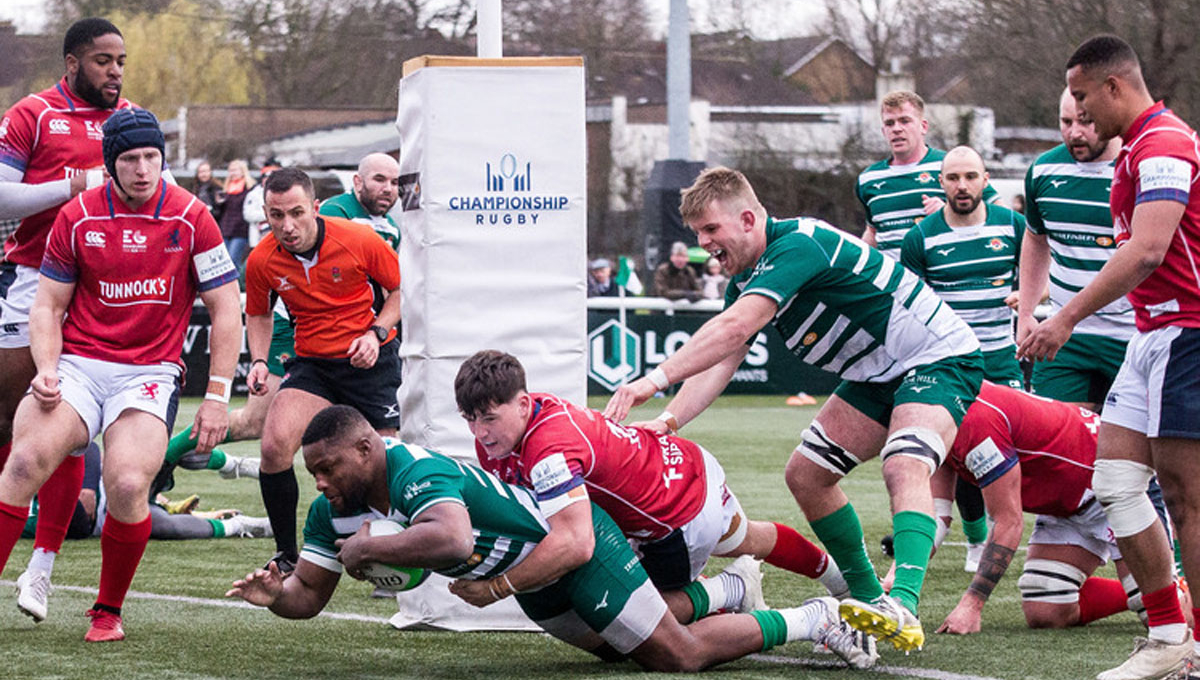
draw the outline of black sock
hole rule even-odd
[[[289,467],[284,471],[276,473],[260,472],[259,480],[262,497],[273,532],[277,550],[294,562],[298,557],[298,549],[296,539],[296,512],[299,494],[298,485],[293,468]]]
[[[959,476],[956,482],[956,503],[961,517],[964,522],[977,521],[985,516],[985,507],[980,488],[965,481]]]
[[[104,611],[113,614],[117,616],[121,616],[121,607],[114,607],[97,602],[93,605],[92,609],[96,611]]]

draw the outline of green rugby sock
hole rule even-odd
[[[227,461],[227,456],[221,449],[213,449],[211,452],[210,457],[206,465],[206,469],[211,470],[218,470],[218,471],[224,467]]]
[[[763,640],[762,652],[785,643],[788,639],[787,635],[788,631],[787,623],[782,614],[774,610],[760,610],[749,613],[755,618],[762,632]]]
[[[868,603],[884,594],[866,550],[861,524],[851,504],[847,504],[827,516],[811,522],[811,527],[824,546],[826,550],[840,568],[854,598]]]
[[[191,438],[193,427],[189,426],[177,434],[170,438],[164,459],[166,463],[176,465],[182,457],[195,450],[196,446],[196,440]],[[227,430],[225,437],[220,443],[221,444],[231,441],[230,432],[231,431]],[[211,466],[211,461],[208,469],[219,469],[219,466],[215,468]],[[215,450],[212,457],[216,457]]]
[[[225,537],[226,534],[224,525],[221,520],[213,519],[206,519],[211,525],[213,529],[213,538],[220,538]]]
[[[893,518],[894,548],[896,565],[894,584],[889,594],[916,615],[918,609],[919,599],[932,549],[936,530],[936,522],[932,516],[920,512],[910,511],[903,511],[895,514]]]
[[[708,593],[704,586],[698,581],[693,581],[685,586],[682,591],[691,601],[693,608],[693,612],[692,617],[689,623],[693,623],[709,614],[710,600]]]
[[[988,534],[987,518],[985,514],[984,516],[974,520],[962,520],[963,530],[969,543],[974,544],[981,544],[986,542]]]

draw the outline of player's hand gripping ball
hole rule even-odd
[[[397,566],[374,562],[364,566],[362,571],[366,578],[374,585],[379,588],[396,592],[409,590],[416,587],[425,581],[429,574],[429,570],[422,568]],[[369,527],[371,536],[387,536],[397,534],[404,530],[404,526],[392,520],[379,519],[371,521]]]

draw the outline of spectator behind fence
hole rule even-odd
[[[618,287],[613,280],[612,263],[606,258],[593,259],[589,264],[589,270],[587,280],[587,297],[605,297],[618,295]]]
[[[205,204],[216,221],[220,222],[224,206],[225,196],[224,187],[212,174],[211,164],[207,161],[201,161],[196,169],[194,194]]]
[[[655,271],[654,280],[654,294],[672,300],[686,299],[690,301],[695,301],[701,298],[700,285],[695,273],[688,264],[688,250],[686,245],[682,242],[677,241],[672,245],[669,260],[659,265]]]
[[[229,163],[225,188],[226,196],[223,212],[218,222],[222,236],[226,244],[230,257],[240,271],[243,267],[246,256],[249,250],[248,231],[248,224],[243,217],[243,204],[250,189],[255,186],[255,181],[250,173],[246,160],[237,159]]]
[[[711,257],[705,264],[705,272],[701,275],[702,293],[704,299],[708,299],[719,300],[724,298],[726,288],[728,284],[728,276],[726,276],[719,261],[715,257]]]

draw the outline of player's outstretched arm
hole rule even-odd
[[[104,182],[104,173],[102,167],[95,168],[73,175],[72,177],[35,184],[23,183],[24,172],[0,162],[0,219],[6,220],[23,218],[63,204],[87,188],[98,186]]]
[[[982,611],[984,605],[1011,562],[1020,539],[1023,526],[1021,502],[1021,478],[1019,466],[1014,466],[1008,472],[981,489],[988,515],[993,518],[994,522],[977,571],[958,604],[938,629],[937,633],[968,634],[980,632]]]
[[[736,351],[716,365],[686,380],[675,396],[668,404],[658,419],[632,424],[662,434],[669,433],[671,426],[666,419],[671,417],[675,418],[673,426],[678,430],[699,415],[721,394],[744,359],[750,348],[744,345],[740,351]]]
[[[712,368],[736,353],[745,351],[745,343],[774,317],[778,307],[774,300],[763,295],[751,294],[740,298],[724,311],[706,322],[689,341],[647,376],[620,387],[610,399],[604,411],[605,416],[615,421],[623,421],[631,408],[645,402],[658,391]]]
[[[336,588],[340,575],[320,567],[302,558],[292,575],[286,578],[280,573],[276,564],[272,562],[267,569],[259,569],[234,582],[224,596],[240,598],[254,605],[266,607],[283,618],[300,619],[313,617],[324,608]]]

